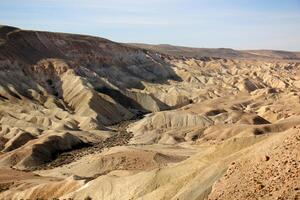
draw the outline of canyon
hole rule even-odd
[[[257,50],[241,51],[229,49],[202,49],[162,45],[128,44],[114,42],[103,38],[81,35],[25,30],[8,26],[0,26],[0,199],[109,199],[113,200],[126,199],[162,199],[184,200],[215,199],[299,199],[300,193],[300,53],[269,50]]]

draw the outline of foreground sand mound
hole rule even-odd
[[[44,170],[37,172],[41,175],[48,175],[64,177],[69,176],[73,174],[82,177],[90,179],[94,179],[100,176],[111,173],[118,172],[127,174],[137,173],[142,171],[146,171],[161,167],[167,166],[170,162],[170,164],[179,162],[187,158],[189,156],[174,155],[167,153],[158,152],[153,150],[145,150],[137,148],[123,147],[114,147],[108,151],[101,153],[86,156],[82,158],[75,162],[65,165],[58,169]]]
[[[247,156],[252,157],[255,155],[254,159],[259,158],[265,158],[265,152],[269,151],[277,145],[284,147],[281,141],[286,138],[291,134],[298,136],[299,132],[297,129],[285,131],[269,137],[264,136],[258,137],[248,137],[227,141],[220,145],[203,148],[202,152],[195,155],[188,159],[173,166],[167,167],[163,169],[156,169],[148,172],[144,172],[129,176],[122,176],[104,175],[90,182],[84,187],[71,195],[72,198],[81,199],[89,196],[96,199],[116,199],[120,198],[129,199],[178,199],[202,199],[208,195],[214,182],[220,178],[234,160]],[[285,149],[287,154],[291,153],[294,149]],[[126,183],[126,188],[122,187]]]
[[[239,199],[298,199],[300,195],[300,159],[299,155],[300,145],[300,134],[299,129],[289,131],[290,135],[286,136],[276,143],[269,147],[269,149],[263,148],[256,149],[248,155],[231,164],[224,176],[214,184],[212,191],[208,199],[232,199],[232,197]]]
[[[24,183],[19,186],[19,187],[12,189],[13,192],[10,191],[4,192],[0,194],[0,198],[5,199],[49,199],[58,198],[62,195],[73,191],[77,189],[84,184],[84,180],[76,180],[76,177],[71,177],[69,178],[64,180],[48,181],[43,181],[37,180],[37,182],[35,183],[31,183],[31,188],[29,184]],[[29,189],[22,189],[22,187],[29,187]],[[32,185],[36,185],[34,186],[32,188]]]

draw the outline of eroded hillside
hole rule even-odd
[[[300,62],[274,59],[270,60],[237,59],[200,57],[194,58],[172,56],[95,37],[57,33],[26,31],[11,27],[2,26],[0,30],[0,170],[0,199],[7,199],[135,199],[299,199],[300,176],[300,98]]]

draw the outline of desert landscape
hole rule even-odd
[[[300,199],[300,52],[294,52],[270,50],[247,50],[192,48],[167,45],[152,45],[133,43],[118,43],[102,38],[82,35],[25,30],[9,26],[0,26],[0,199],[54,199],[95,200],[191,200],[246,199],[295,200]]]

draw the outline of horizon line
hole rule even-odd
[[[117,41],[113,39],[105,37],[103,37],[100,35],[96,34],[92,34],[81,32],[66,32],[62,31],[48,30],[36,28],[24,28],[17,26],[0,23],[0,27],[11,27],[26,31],[46,32],[55,33],[65,34],[78,35],[85,36],[96,37],[108,40],[114,42],[122,44],[130,44],[153,45],[157,46],[162,45],[167,45],[175,47],[191,48],[198,49],[225,49],[239,51],[278,51],[296,53],[300,53],[300,49],[298,50],[279,49],[261,48],[245,48],[239,49],[241,48],[224,47],[220,46],[221,47],[210,47],[186,45],[182,44],[162,43],[157,43],[149,42],[151,43],[139,42],[131,41],[127,42]]]

